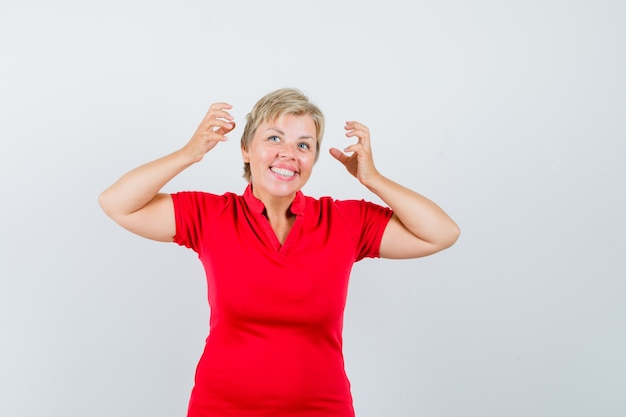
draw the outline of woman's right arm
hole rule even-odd
[[[226,134],[233,130],[235,126],[233,118],[227,110],[233,107],[226,103],[214,103],[210,108],[205,117],[188,143],[182,148],[168,155],[138,167],[127,173],[100,194],[99,203],[104,212],[122,227],[140,236],[159,241],[171,242],[176,232],[174,212],[171,195],[160,192],[164,185],[185,169],[195,163],[201,161],[205,154],[216,146],[218,142],[227,140]]]

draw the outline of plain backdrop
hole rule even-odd
[[[345,147],[344,120],[359,120],[370,127],[375,160],[381,173],[437,201],[459,223],[463,234],[454,247],[428,258],[407,261],[365,260],[354,265],[345,319],[345,357],[358,417],[626,416],[625,200],[626,124],[626,2],[601,0],[286,1],[2,1],[0,9],[0,415],[9,417],[184,417],[195,369],[209,326],[204,273],[195,253],[175,245],[146,241],[119,228],[99,210],[97,195],[126,171],[184,146],[212,102],[229,101],[238,126],[226,142],[166,186],[166,190],[244,191],[239,142],[246,114],[261,95],[280,87],[299,87],[327,114],[327,127],[320,158],[305,193],[378,201],[328,155],[328,147]]]

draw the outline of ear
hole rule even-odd
[[[242,147],[241,149],[242,157],[244,163],[249,163],[250,161],[249,152]]]

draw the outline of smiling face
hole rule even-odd
[[[325,122],[324,116],[320,109],[313,103],[308,98],[302,91],[292,88],[281,88],[267,94],[258,101],[247,115],[244,129],[241,139],[241,148],[246,151],[249,150],[252,140],[255,135],[260,124],[264,122],[274,121],[282,116],[287,114],[296,115],[307,115],[312,118],[316,129],[316,158],[319,157],[319,152],[324,130]],[[249,162],[244,162],[244,171],[243,176],[249,183],[251,174]]]
[[[303,115],[285,114],[269,122],[262,122],[258,127],[247,149],[242,149],[243,161],[250,164],[251,180],[254,195],[265,203],[272,199],[293,199],[295,195],[306,183],[310,177],[316,159],[317,149],[317,131],[313,118],[309,115]]]

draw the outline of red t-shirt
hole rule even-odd
[[[217,195],[200,192],[183,192],[172,195],[176,219],[175,242],[196,251],[206,271],[210,309],[210,330],[204,352],[198,364],[187,417],[314,417],[354,417],[349,381],[345,373],[342,351],[342,330],[349,276],[353,263],[365,257],[378,257],[381,237],[392,213],[390,209],[368,202],[351,200],[339,201],[326,197],[315,199],[298,192],[290,208],[296,219],[285,242],[281,246],[264,213],[264,206],[248,186],[242,196],[231,193]]]

